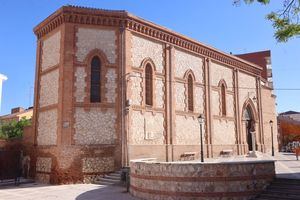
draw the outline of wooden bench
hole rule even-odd
[[[220,153],[221,156],[226,157],[230,157],[232,155],[233,151],[234,150],[228,149],[224,149],[226,150],[222,150]]]
[[[181,154],[180,159],[181,161],[194,160],[195,158],[196,152],[183,152],[185,153]]]

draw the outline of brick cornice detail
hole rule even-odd
[[[233,66],[259,76],[261,75],[262,68],[256,65],[239,58],[219,51],[211,47],[202,44],[196,41],[157,25],[132,15],[125,11],[115,11],[80,7],[74,6],[64,6],[58,10],[34,28],[34,32],[39,39],[64,23],[71,23],[93,25],[110,26],[123,28],[166,42],[166,43],[175,45],[205,57],[216,60],[223,64]]]

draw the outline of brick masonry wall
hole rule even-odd
[[[273,161],[259,161],[235,163],[207,163],[203,164],[197,163],[158,163],[137,161],[130,163],[131,170],[130,177],[130,191],[133,196],[144,199],[156,199],[156,200],[169,198],[172,199],[218,199],[220,198],[242,200],[251,199],[262,191],[275,177],[275,169]]]
[[[263,87],[262,88],[262,100],[263,98],[262,105],[263,120],[264,136],[264,140],[266,151],[267,152],[271,152],[272,141],[271,132],[271,128],[269,122],[271,119],[273,122],[273,139],[275,152],[278,151],[278,134],[277,121],[276,102],[276,97],[273,95],[271,90],[267,88]]]

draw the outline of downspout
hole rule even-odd
[[[121,141],[122,163],[122,167],[125,167],[126,165],[126,156],[125,151],[126,153],[125,142],[126,142],[125,139],[126,139],[125,134],[125,118],[124,113],[125,103],[125,95],[124,90],[127,88],[124,88],[124,81],[126,81],[125,77],[124,76],[125,67],[124,62],[124,24],[122,24],[120,28],[121,38],[121,60]]]

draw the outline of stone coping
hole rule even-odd
[[[143,159],[138,159],[136,160],[132,160],[129,162],[138,163],[143,163],[160,164],[185,164],[183,165],[192,164],[199,164],[203,165],[210,164],[249,164],[264,163],[268,163],[275,162],[275,160],[255,160],[237,161],[220,161],[222,162],[214,161],[215,162],[211,161],[205,162],[203,163],[199,161],[182,161],[164,162],[154,161]]]

